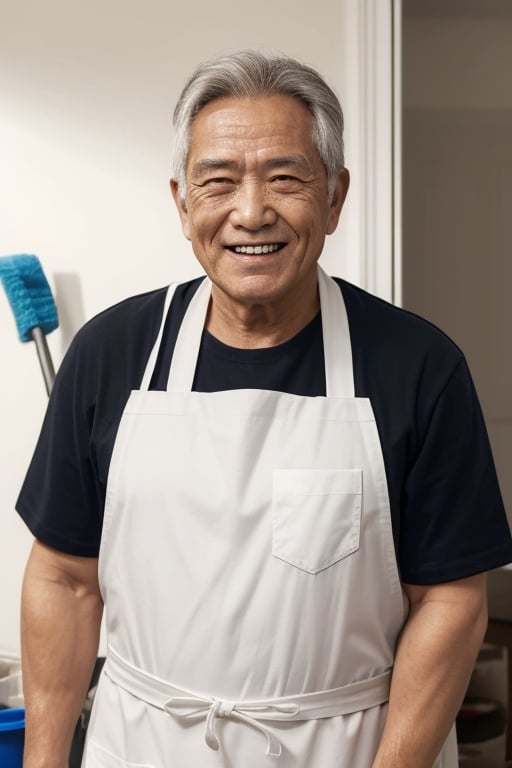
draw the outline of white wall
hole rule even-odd
[[[56,365],[78,325],[103,308],[125,296],[198,274],[199,269],[180,231],[168,192],[172,109],[184,80],[198,61],[218,52],[243,47],[260,47],[281,50],[317,67],[344,99],[341,37],[343,0],[261,0],[256,4],[219,0],[215,4],[161,0],[89,0],[88,4],[72,0],[3,0],[0,37],[0,256],[23,252],[38,254],[55,294],[63,322],[49,340]],[[33,344],[18,342],[11,310],[2,291],[0,297],[0,353],[2,361],[0,388],[0,649],[18,650],[18,609],[21,578],[31,539],[14,511],[14,503],[37,437],[47,400]],[[330,238],[323,263],[332,272],[360,281],[358,254],[344,252],[351,219],[350,199],[345,216],[345,231]]]

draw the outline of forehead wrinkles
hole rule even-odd
[[[244,155],[249,160],[253,160],[273,154],[288,155],[297,154],[306,154],[310,148],[305,145],[304,138],[293,134],[291,128],[290,131],[280,130],[270,125],[264,130],[252,130],[236,126],[225,126],[221,131],[207,125],[202,127],[196,134],[191,136],[190,149],[190,156],[204,155],[209,157],[237,155]]]
[[[244,171],[259,168],[268,164],[273,164],[274,159],[285,154],[279,147],[279,142],[271,138],[263,142],[246,137],[239,139],[232,137],[211,137],[205,142],[199,141],[191,143],[189,158],[189,169],[192,173],[200,175],[211,171],[222,170]]]
[[[215,100],[201,109],[195,117],[191,125],[192,134],[203,127],[207,129],[209,134],[219,131],[226,136],[256,138],[260,135],[281,133],[286,136],[293,132],[301,132],[312,133],[313,122],[311,114],[307,108],[299,102],[288,97],[271,96],[243,99],[232,98]]]
[[[220,159],[239,161],[243,158],[246,165],[257,165],[266,160],[268,156],[283,156],[300,155],[307,158],[314,166],[318,151],[313,136],[313,123],[311,114],[301,103],[288,97],[264,97],[248,99],[221,99],[210,103],[199,112],[191,125],[189,151],[187,160],[192,162],[192,166],[203,158],[215,160]]]

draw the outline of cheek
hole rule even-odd
[[[190,239],[198,241],[211,241],[219,231],[225,219],[221,206],[209,204],[196,207],[191,210],[189,218],[189,229]]]
[[[313,206],[303,212],[302,216],[297,215],[292,219],[290,216],[287,221],[295,233],[297,238],[304,243],[317,242],[324,239],[326,232],[326,218],[324,212]]]
[[[326,225],[327,213],[327,206],[319,204],[317,200],[311,197],[307,197],[300,199],[291,197],[289,198],[283,198],[275,205],[275,209],[279,216],[291,226],[294,230],[303,234],[308,233],[311,235],[321,233]]]
[[[202,217],[192,217],[189,224],[190,240],[195,254],[202,264],[209,263],[218,259],[220,250],[219,240],[220,240],[218,233],[219,229],[216,222],[212,220],[212,217]]]

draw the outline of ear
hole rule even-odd
[[[333,233],[336,229],[349,187],[350,181],[350,177],[348,169],[344,168],[340,173],[337,179],[330,205],[326,229],[326,234],[329,235]]]
[[[183,232],[185,237],[189,240],[191,239],[190,234],[190,226],[188,212],[185,201],[182,197],[180,193],[177,180],[171,178],[170,183],[170,189],[180,217]]]

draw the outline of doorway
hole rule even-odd
[[[424,316],[443,329],[463,349],[473,375],[486,420],[506,508],[512,523],[512,180],[512,2],[504,0],[403,0],[403,36],[402,59],[403,87],[403,219],[402,306]]]

